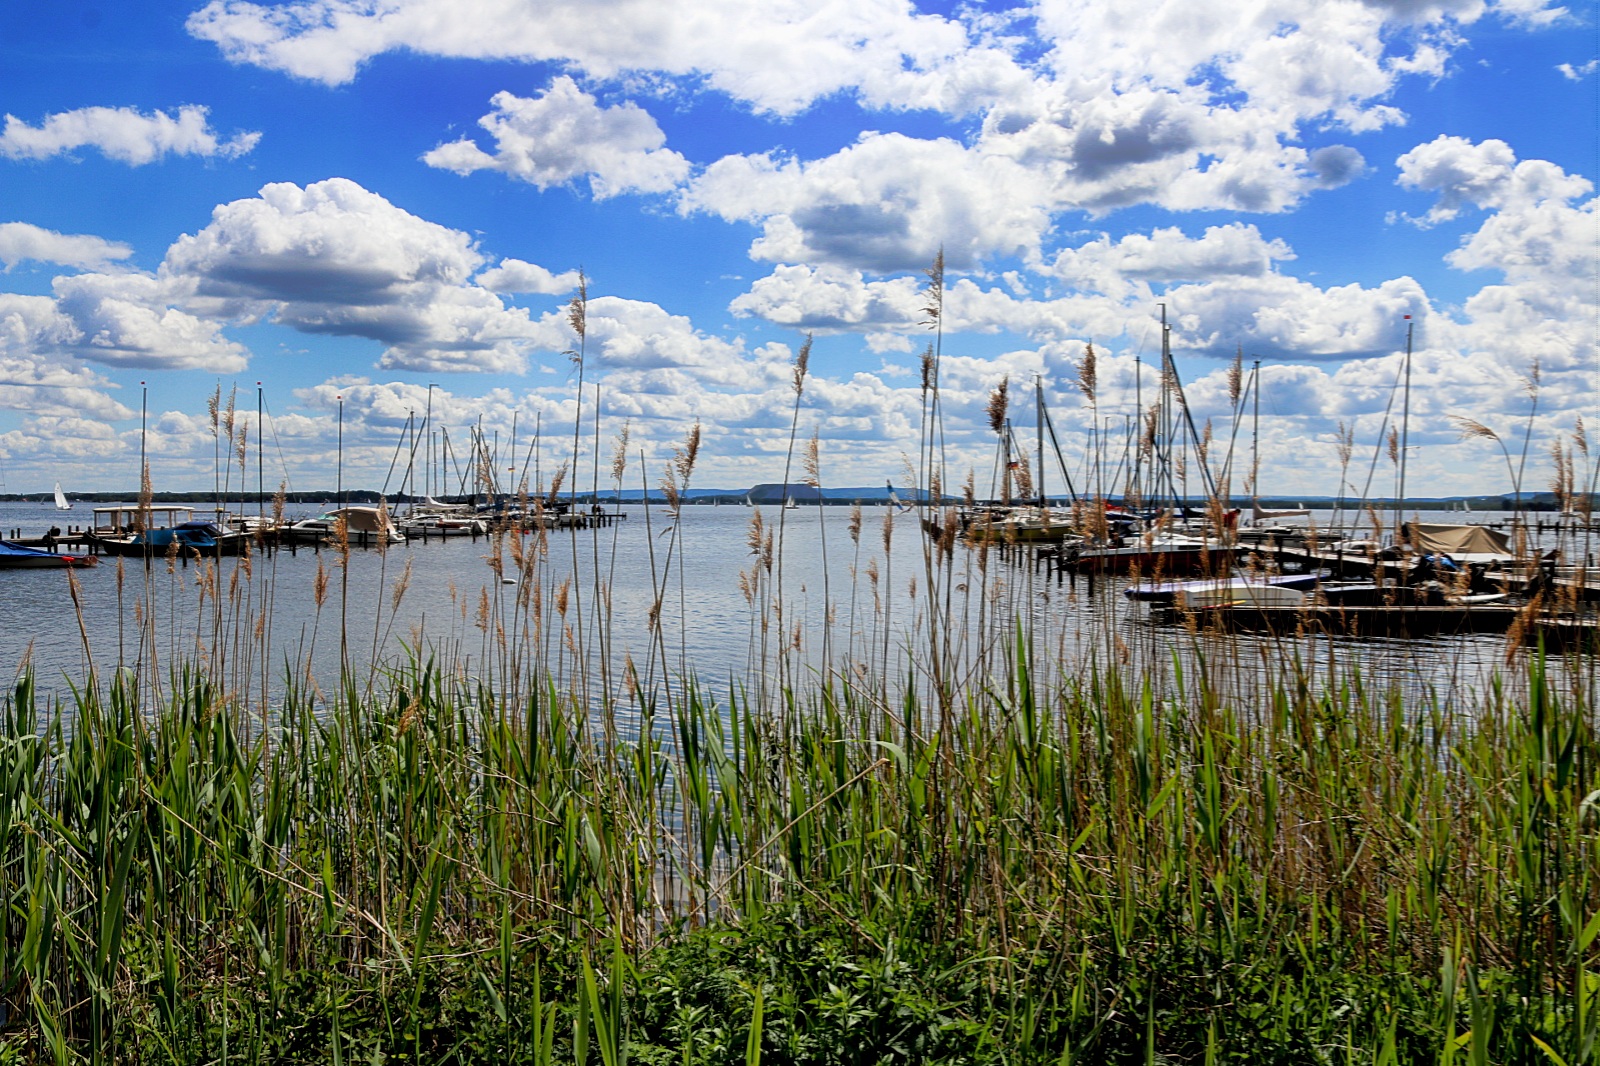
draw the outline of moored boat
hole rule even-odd
[[[35,569],[91,566],[99,562],[94,556],[61,554],[0,540],[0,569]]]
[[[283,530],[282,539],[294,543],[318,543],[331,542],[337,538],[342,523],[349,544],[363,546],[404,543],[407,538],[392,522],[386,508],[354,505],[332,510],[316,517],[293,523]]]
[[[212,522],[194,519],[194,508],[177,505],[117,505],[94,509],[94,526],[84,537],[95,549],[105,554],[129,557],[158,557],[175,551],[181,554],[210,556],[239,553],[250,550],[252,538],[249,534],[223,530]]]

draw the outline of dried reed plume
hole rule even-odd
[[[1391,427],[1389,431],[1387,442],[1387,452],[1392,465],[1398,466],[1400,458],[1400,451],[1399,432],[1397,428]]]
[[[231,445],[234,435],[236,416],[237,387],[230,391],[229,398],[222,417],[222,427],[224,435]]]
[[[142,468],[138,506],[134,518],[134,532],[142,532],[148,527],[149,513],[153,497],[153,492],[149,465],[147,460]]]
[[[1462,440],[1474,438],[1486,439],[1501,443],[1501,438],[1494,430],[1480,422],[1467,416],[1451,415],[1450,420],[1455,423],[1461,435]]]
[[[925,324],[930,328],[937,328],[940,324],[944,294],[945,257],[941,246],[932,264],[926,272],[928,284],[925,294],[926,303],[922,309],[925,319]]]
[[[804,483],[813,488],[820,489],[820,472],[819,431],[815,428],[808,442],[803,457],[803,467],[805,474]]]
[[[568,322],[580,342],[586,339],[587,287],[586,276],[580,267],[577,292],[569,303],[568,314]],[[575,351],[569,353],[575,362],[581,360],[581,355]]]
[[[1008,405],[1009,378],[1005,377],[991,394],[987,407],[988,421],[993,432],[1000,433],[1005,423]]]
[[[1026,453],[1018,453],[1015,468],[1012,472],[1018,497],[1025,499],[1034,496],[1032,471]]]
[[[413,558],[408,557],[403,572],[394,584],[391,595],[391,610],[397,612],[411,581]]]
[[[1347,467],[1353,455],[1354,433],[1354,427],[1340,421],[1336,431],[1336,452],[1342,467]]]
[[[626,456],[630,435],[631,423],[626,421],[617,437],[611,465],[611,474],[612,480],[620,485],[626,468]]]
[[[693,471],[702,442],[703,428],[700,421],[696,420],[686,436],[683,446],[674,453],[674,464],[686,488]]]
[[[933,345],[929,342],[920,358],[921,382],[922,391],[925,396],[935,385],[936,365]]]
[[[1556,498],[1559,510],[1571,510],[1575,492],[1575,481],[1570,450],[1564,447],[1560,441],[1556,439],[1551,445],[1551,453],[1554,469],[1550,486]]]
[[[1243,377],[1242,372],[1242,346],[1236,350],[1235,359],[1230,363],[1227,373],[1227,382],[1230,405],[1237,409],[1242,392]]]
[[[863,514],[861,505],[858,501],[851,506],[848,528],[849,534],[854,544],[859,544],[860,535],[862,527]]]
[[[803,392],[804,382],[806,376],[813,343],[813,335],[808,333],[795,358],[792,371],[792,388],[797,398]]]
[[[1097,358],[1092,342],[1086,344],[1084,354],[1081,360],[1074,364],[1078,387],[1087,402],[1093,406],[1096,402],[1097,374]]]
[[[553,506],[557,503],[560,491],[567,473],[567,465],[564,461],[556,470],[552,478],[551,487],[547,496],[547,506]]]
[[[1574,443],[1578,449],[1584,456],[1588,456],[1589,451],[1584,422],[1581,415],[1578,415],[1575,420],[1574,437]]]

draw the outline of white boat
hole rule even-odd
[[[293,523],[282,532],[284,539],[298,543],[332,542],[335,538],[342,518],[349,544],[367,546],[383,543],[391,544],[404,543],[407,537],[398,530],[390,519],[386,507],[346,506],[325,513],[317,517]]]
[[[481,518],[465,514],[439,513],[414,513],[400,523],[400,529],[409,538],[429,539],[433,538],[486,535],[487,523]]]
[[[1191,605],[1215,604],[1239,597],[1254,602],[1262,598],[1266,588],[1279,588],[1294,591],[1297,595],[1318,585],[1319,577],[1315,574],[1290,575],[1240,575],[1224,578],[1136,583],[1125,588],[1122,594],[1129,600],[1159,604],[1171,604],[1181,599]]]
[[[54,484],[54,505],[56,510],[61,511],[68,511],[72,510],[73,504],[66,498],[59,480]]]

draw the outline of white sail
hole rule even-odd
[[[54,493],[55,508],[62,511],[71,510],[73,505],[66,498],[59,482],[55,482]]]

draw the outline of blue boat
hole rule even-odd
[[[0,541],[0,569],[32,569],[77,567],[95,565],[98,560],[91,556],[60,554],[6,541]]]
[[[157,557],[174,552],[186,555],[206,555],[233,554],[250,549],[250,534],[223,531],[212,522],[193,519],[193,508],[169,505],[121,505],[94,509],[95,525],[87,538],[100,552],[120,556]]]

